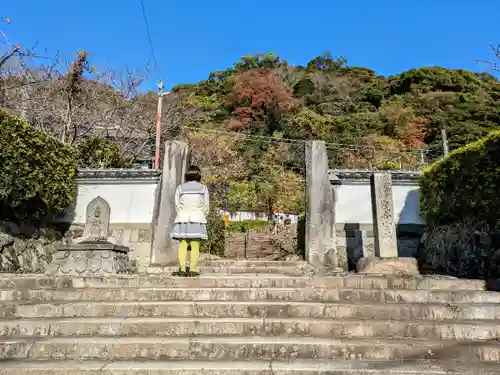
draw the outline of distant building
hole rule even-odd
[[[235,222],[251,220],[260,221],[269,221],[269,216],[268,212],[261,211],[241,210],[235,212],[231,212],[227,210],[221,210],[221,214],[225,217],[228,216],[229,220]],[[287,215],[291,220],[292,223],[297,223],[299,215],[297,212],[280,211],[273,213],[274,217],[276,214],[283,215],[286,219]]]

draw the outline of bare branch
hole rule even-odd
[[[493,60],[477,60],[478,63],[485,64],[488,66],[488,69],[493,71],[500,72],[500,44],[496,44],[498,45],[490,45],[493,57]]]

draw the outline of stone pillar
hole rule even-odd
[[[172,265],[176,264],[177,258],[177,241],[171,239],[170,236],[175,218],[176,212],[174,196],[177,186],[184,181],[184,175],[189,165],[189,149],[186,143],[179,141],[169,141],[165,143],[165,149],[162,168],[162,176],[156,194],[155,209],[153,215],[153,236],[150,260],[150,265]]]
[[[371,177],[371,197],[374,233],[374,249],[376,257],[398,257],[396,229],[394,218],[392,186],[392,179],[390,173],[374,173]]]
[[[371,176],[371,194],[374,234],[374,249],[375,257],[364,257],[359,260],[357,264],[357,271],[362,273],[375,274],[419,274],[416,258],[398,258],[398,252],[397,237],[394,216],[392,186],[392,179],[390,173],[376,173]]]
[[[335,196],[333,187],[330,182],[328,171],[328,160],[326,147],[324,142],[320,141],[311,141],[306,143],[306,211],[305,246],[306,260],[312,265],[324,271],[329,270],[347,270],[348,266],[346,250],[337,250],[336,242],[335,219]]]

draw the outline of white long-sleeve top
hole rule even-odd
[[[175,201],[177,213],[175,220],[175,223],[185,223],[189,222],[206,224],[206,217],[209,211],[209,192],[207,186],[195,181],[186,182],[178,186],[175,193]]]

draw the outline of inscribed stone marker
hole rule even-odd
[[[392,187],[392,179],[390,173],[374,173],[371,177],[371,187],[372,207],[375,242],[375,256],[385,258],[398,256],[396,230],[394,218]]]

